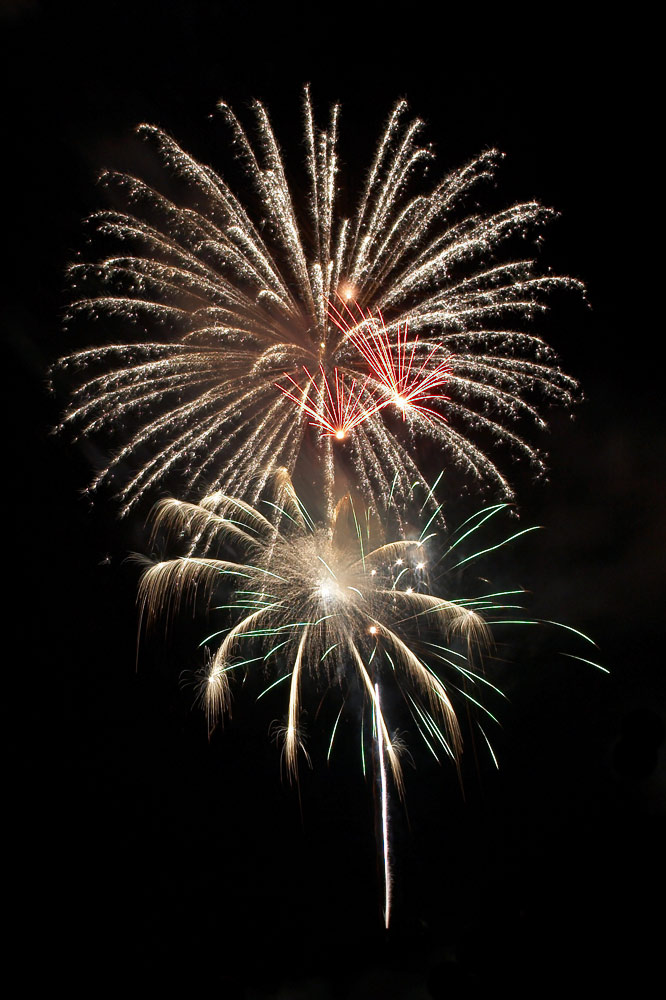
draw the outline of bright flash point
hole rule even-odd
[[[344,439],[346,433],[342,430],[340,429],[335,432],[335,435],[336,439],[340,440]]]
[[[322,600],[327,601],[327,600],[338,599],[343,596],[338,584],[334,581],[327,579],[323,579],[319,585],[319,594]]]
[[[410,594],[413,593],[413,589],[412,587],[408,587],[407,589],[406,587],[406,593]]]
[[[421,570],[425,568],[425,563],[423,562],[416,564],[416,569],[419,570]]]
[[[408,401],[403,397],[398,394],[396,394],[393,401],[398,408],[404,411],[409,405]]]
[[[396,565],[400,566],[403,565],[403,560],[400,558],[399,557],[396,561]]]
[[[370,634],[376,634],[378,630],[377,631],[377,627],[373,625],[374,626],[371,626],[369,630]]]
[[[377,575],[376,574],[377,571],[374,569],[371,570],[371,571],[371,576]]]

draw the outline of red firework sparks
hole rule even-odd
[[[276,383],[278,389],[312,418],[311,424],[321,427],[327,436],[331,436],[342,441],[351,430],[383,406],[385,402],[375,403],[370,392],[366,388],[369,376],[359,385],[357,379],[352,378],[350,386],[346,389],[344,376],[334,367],[334,383],[332,387],[322,365],[320,365],[320,378],[315,378],[304,365],[303,368],[308,380],[303,389],[287,372],[285,376],[297,391],[298,395]],[[365,395],[368,402],[362,401]]]
[[[447,383],[450,372],[450,354],[437,363],[436,355],[443,349],[438,345],[430,348],[424,357],[418,358],[417,351],[419,340],[418,335],[408,343],[408,323],[401,328],[399,323],[394,338],[389,334],[380,311],[375,318],[369,310],[366,317],[361,307],[356,304],[359,316],[355,317],[348,305],[343,302],[342,308],[352,318],[353,326],[348,323],[344,315],[329,302],[329,316],[333,322],[355,346],[368,363],[376,380],[388,391],[389,395],[376,409],[394,404],[401,412],[404,420],[408,410],[418,411],[429,422],[446,420],[440,413],[427,406],[421,405],[428,400],[444,400],[449,398],[438,390]]]

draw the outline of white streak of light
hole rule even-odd
[[[384,754],[383,740],[378,736],[377,740],[379,752],[382,807],[382,828],[385,892],[385,903],[384,912],[385,926],[388,930],[390,918],[391,896],[391,878],[389,854],[387,781]],[[379,686],[375,683],[375,689],[377,708],[381,711],[380,705]]]

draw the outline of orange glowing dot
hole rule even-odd
[[[344,431],[340,429],[336,431],[335,435],[336,439],[340,440],[344,439],[345,435]]]
[[[369,630],[370,634],[376,634],[377,632],[377,627],[375,626],[371,626]]]

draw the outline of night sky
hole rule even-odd
[[[663,668],[664,530],[662,368],[653,354],[661,320],[649,282],[647,251],[661,179],[651,156],[655,119],[650,61],[638,22],[584,28],[574,11],[554,7],[550,23],[450,19],[407,4],[392,22],[381,4],[323,7],[209,3],[68,5],[6,0],[0,9],[5,80],[5,251],[4,278],[5,394],[12,408],[5,426],[6,526],[17,641],[6,650],[9,789],[18,795],[6,821],[18,835],[8,867],[27,983],[98,993],[106,983],[242,997],[439,998],[507,989],[538,995],[549,984],[596,991],[615,983],[636,988],[654,965],[663,941],[666,691]],[[214,104],[221,96],[241,112],[253,96],[266,101],[290,166],[302,157],[300,98],[306,81],[322,118],[332,100],[342,102],[343,178],[353,193],[394,99],[403,95],[426,124],[442,173],[492,145],[508,154],[492,196],[502,204],[534,197],[562,214],[546,231],[543,262],[586,283],[589,302],[560,295],[542,328],[586,396],[573,414],[552,411],[548,441],[550,480],[536,483],[517,469],[521,524],[543,524],[496,565],[502,580],[529,588],[531,611],[592,634],[610,676],[558,655],[552,636],[525,636],[499,678],[507,695],[495,741],[501,770],[483,753],[465,755],[463,797],[454,771],[416,750],[417,769],[407,768],[407,810],[394,808],[395,904],[393,929],[383,932],[371,792],[350,749],[327,762],[316,739],[298,790],[280,778],[279,752],[268,734],[280,702],[255,704],[256,690],[238,694],[232,719],[210,741],[186,678],[196,664],[196,624],[143,646],[136,667],[136,568],[125,557],[146,547],[145,508],[124,521],[108,494],[92,505],[81,493],[101,460],[104,440],[76,445],[51,433],[67,400],[47,393],[47,367],[72,347],[61,325],[68,294],[64,269],[85,243],[84,216],[107,203],[95,180],[102,168],[143,164],[132,128],[142,120],[159,124],[200,160],[223,170],[230,153]],[[86,341],[104,343],[102,323]]]

